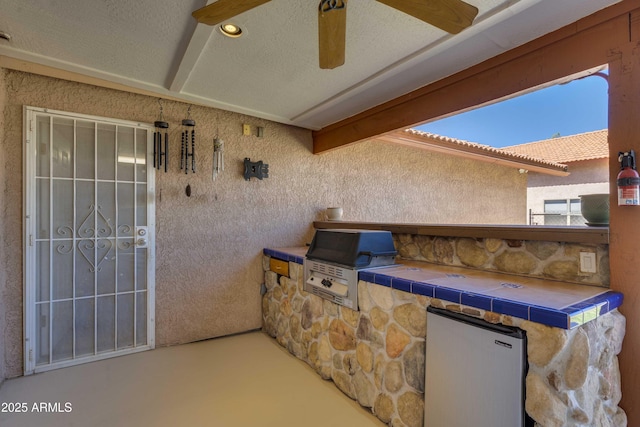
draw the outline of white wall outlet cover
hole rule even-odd
[[[597,273],[596,258],[596,254],[592,252],[580,252],[580,271],[584,273]]]

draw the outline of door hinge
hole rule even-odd
[[[29,246],[33,246],[34,242],[33,241],[33,234],[30,234],[29,237]]]
[[[30,362],[33,361],[33,349],[29,349],[29,360]]]

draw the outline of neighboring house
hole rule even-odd
[[[528,171],[527,205],[529,216],[528,223],[534,225],[580,225],[586,223],[580,212],[580,194],[609,193],[608,130],[601,130],[518,145],[503,148],[503,150],[514,153],[567,165],[570,175],[562,177]]]
[[[559,177],[564,177],[568,176],[567,166],[560,162],[541,157],[513,151],[508,151],[477,143],[439,135],[414,129],[407,129],[380,136],[376,139],[434,152],[444,153],[452,156],[470,159],[518,169],[522,174],[525,170],[533,171],[542,175],[547,175]]]

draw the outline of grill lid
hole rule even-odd
[[[394,246],[391,232],[387,231],[373,230],[320,229],[316,231],[306,256],[310,259],[338,264],[356,268],[369,267],[393,264],[397,253]]]

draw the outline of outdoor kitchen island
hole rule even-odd
[[[625,319],[616,309],[622,302],[622,294],[608,290],[607,273],[602,271],[607,259],[608,247],[596,230],[588,229],[585,235],[573,237],[555,228],[554,235],[570,240],[565,242],[539,241],[526,232],[522,235],[507,233],[508,239],[499,239],[500,229],[490,239],[476,235],[487,231],[484,227],[446,237],[444,229],[396,229],[393,236],[400,255],[398,265],[359,272],[358,312],[303,291],[303,263],[307,247],[265,249],[263,260],[266,290],[262,303],[264,330],[291,353],[309,364],[323,379],[332,379],[338,388],[391,426],[423,427],[424,421],[426,307],[431,306],[483,319],[491,323],[520,327],[527,332],[529,369],[526,379],[526,412],[541,426],[626,426],[626,416],[618,406],[621,396],[617,355],[620,351],[625,330]],[[580,257],[581,251],[597,254],[599,278],[579,273],[580,277],[570,278],[571,271],[563,273],[566,281],[535,277],[549,268],[550,263],[569,265],[573,256]],[[518,272],[502,273],[504,259],[519,260]],[[480,266],[469,268],[469,251],[478,259],[485,259],[480,250],[490,253]],[[526,273],[521,260],[533,257],[546,266],[530,266]],[[339,224],[316,223],[316,228],[332,226],[339,228]],[[537,228],[535,236],[544,236],[546,228]],[[491,393],[491,384],[486,384],[487,393]],[[591,286],[578,284],[582,280]]]

